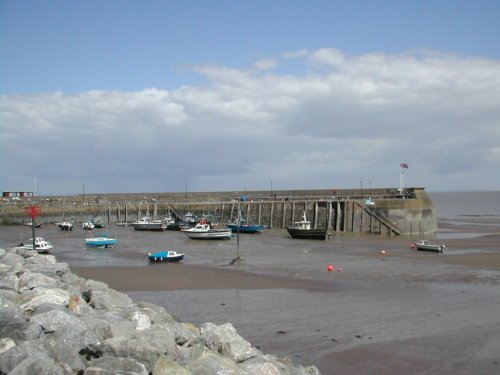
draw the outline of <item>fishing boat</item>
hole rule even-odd
[[[178,253],[175,251],[159,251],[161,252],[152,253],[148,253],[148,260],[151,262],[178,262],[184,259],[184,253]]]
[[[63,222],[59,222],[55,224],[62,230],[68,231],[72,231],[73,229],[73,224],[71,222],[67,221],[61,221]]]
[[[230,239],[232,234],[231,228],[212,228],[208,222],[204,221],[201,221],[194,226],[195,227],[180,230],[188,237],[192,239]]]
[[[446,249],[446,246],[444,245],[431,244],[430,241],[426,240],[421,240],[411,245],[411,248],[414,249],[421,251],[425,251],[442,252]]]
[[[229,228],[235,233],[239,231],[241,233],[250,233],[255,234],[262,233],[264,227],[260,225],[255,225],[247,224],[245,219],[241,218],[238,220],[237,218],[236,220],[232,222],[227,224],[228,229]]]
[[[114,245],[119,241],[115,238],[108,237],[106,234],[102,234],[97,237],[89,238],[85,239],[85,242],[86,246],[95,247],[102,247],[106,248]]]
[[[298,239],[311,239],[326,240],[332,236],[328,228],[313,229],[310,221],[306,217],[306,212],[304,211],[302,220],[294,222],[292,226],[286,228],[290,236],[290,237]]]
[[[40,253],[48,253],[51,248],[52,250],[53,246],[53,245],[41,237],[35,237],[35,250],[39,252]],[[29,243],[25,245],[23,244],[19,245],[25,249],[29,250],[33,250],[33,239],[31,238]]]
[[[131,224],[134,228],[135,230],[142,231],[163,231],[167,228],[167,224],[161,220],[153,220],[149,217],[146,216],[139,220],[134,222]]]

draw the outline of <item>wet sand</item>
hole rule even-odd
[[[219,324],[231,322],[243,337],[265,352],[290,357],[297,364],[318,366],[322,374],[497,374],[500,370],[500,227],[471,223],[443,223],[439,224],[440,232],[431,242],[445,243],[449,250],[442,254],[412,251],[409,245],[419,238],[390,238],[375,236],[339,235],[331,242],[290,240],[281,230],[268,231],[259,236],[242,236],[240,249],[243,262],[228,266],[235,255],[235,241],[209,242],[187,240],[177,233],[136,233],[128,228],[119,228],[121,245],[115,249],[90,250],[81,245],[81,232],[55,233],[48,228],[45,237],[58,236],[59,248],[65,249],[55,253],[59,261],[67,261],[73,272],[83,277],[103,281],[113,288],[127,293],[135,300],[145,300],[164,307],[183,321],[199,324],[210,321]],[[182,264],[148,264],[144,254],[167,242],[173,249],[185,251],[187,255]],[[327,271],[328,265],[334,265],[334,271]]]

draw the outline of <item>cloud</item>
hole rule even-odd
[[[499,177],[490,175],[500,164],[500,62],[496,60],[428,51],[411,51],[398,55],[377,53],[348,57],[341,50],[324,48],[314,51],[285,52],[279,59],[260,59],[249,68],[210,65],[196,66],[195,71],[206,78],[206,85],[184,87],[168,91],[153,87],[134,92],[108,91],[92,91],[69,95],[61,92],[26,95],[5,95],[1,97],[2,168],[0,174],[3,190],[32,190],[32,181],[37,176],[41,194],[76,193],[86,184],[88,192],[183,191],[187,182],[191,191],[266,189],[273,180],[275,189],[353,187],[370,178],[374,187],[395,187],[399,181],[399,163],[403,161],[410,165],[405,177],[406,185],[425,186],[430,190],[500,189]],[[291,59],[300,69],[291,74],[286,65]]]

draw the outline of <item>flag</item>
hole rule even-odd
[[[401,163],[400,166],[402,168],[406,168],[407,169],[408,168],[408,164],[406,163]]]

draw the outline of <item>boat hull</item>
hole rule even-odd
[[[419,251],[424,251],[439,252],[443,252],[444,249],[442,245],[416,245],[416,249]]]
[[[134,223],[132,224],[135,230],[140,231],[164,231],[167,227],[166,223],[160,222],[162,223]]]
[[[412,245],[413,248],[419,251],[442,252],[446,249],[445,245],[442,245],[432,244],[425,240],[416,243]]]
[[[91,238],[85,240],[86,246],[95,247],[107,247],[115,245],[118,242],[117,239],[107,238]]]
[[[38,253],[43,254],[49,253],[50,251],[53,247],[49,242],[40,237],[36,237],[35,242],[35,249]],[[31,238],[29,243],[25,245],[23,245],[23,248],[27,250],[33,250],[33,243]]]
[[[178,262],[182,261],[184,257],[184,253],[166,252],[157,252],[159,253],[148,254],[148,260],[153,263],[158,263],[162,262],[169,263],[174,262]]]
[[[211,230],[207,232],[198,232],[187,230],[183,230],[182,232],[188,237],[191,239],[204,240],[211,240],[230,239],[232,234],[232,230]]]
[[[233,233],[235,233],[239,231],[241,233],[246,233],[257,234],[262,233],[263,229],[263,227],[259,225],[240,225],[239,228],[237,224],[228,224],[227,226],[231,229]]]
[[[322,240],[326,240],[333,236],[327,229],[304,229],[286,228],[290,236],[290,237],[298,239],[307,239]]]

